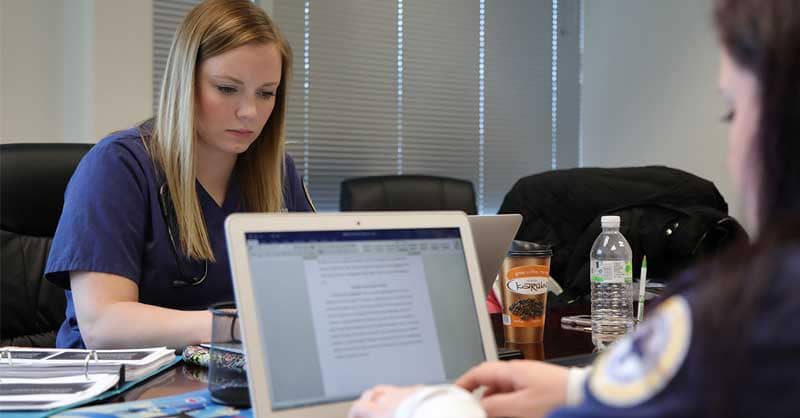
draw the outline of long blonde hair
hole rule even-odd
[[[197,260],[215,260],[196,190],[195,142],[197,138],[195,114],[196,78],[200,64],[205,60],[247,44],[275,44],[281,55],[281,81],[276,92],[274,108],[263,130],[247,151],[239,155],[236,168],[245,206],[248,211],[272,212],[279,211],[284,203],[282,185],[284,149],[284,132],[288,79],[291,72],[291,49],[282,34],[263,10],[248,0],[207,0],[190,11],[177,30],[169,54],[162,84],[158,108],[148,149],[165,180],[175,211],[181,247],[186,255]]]

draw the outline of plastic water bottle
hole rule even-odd
[[[632,278],[632,251],[629,244],[623,235],[619,232],[620,222],[620,216],[603,216],[601,219],[602,231],[592,246],[590,258],[591,307],[592,340],[595,346],[601,350],[605,348],[616,339],[633,329],[633,313],[631,296]]]

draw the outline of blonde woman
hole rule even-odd
[[[58,347],[114,348],[152,346],[178,347],[210,340],[211,318],[206,308],[210,303],[234,299],[222,223],[228,214],[239,211],[277,212],[311,210],[291,158],[283,152],[287,80],[291,66],[291,51],[286,41],[264,11],[248,0],[207,0],[193,9],[178,28],[169,54],[156,117],[137,127],[113,134],[101,140],[81,161],[67,188],[64,206],[46,268],[46,278],[66,289],[66,318],[57,336]]]

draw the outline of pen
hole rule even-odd
[[[639,293],[637,315],[637,323],[643,322],[644,314],[645,292],[646,283],[647,267],[647,260],[645,255],[642,263],[640,277]]]

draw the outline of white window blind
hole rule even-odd
[[[571,168],[580,166],[579,155],[580,157],[579,141],[581,133],[580,106],[581,40],[581,20],[582,0],[555,0],[558,4],[557,34],[558,38],[557,59],[557,126],[556,133],[558,149],[557,158],[557,168]]]
[[[471,181],[477,190],[479,186],[479,34],[480,2],[475,0],[405,0],[404,35],[403,155],[402,164],[404,174],[429,174],[459,178]]]
[[[161,85],[168,55],[175,32],[178,26],[188,12],[203,0],[153,0],[153,110],[156,111],[158,103]]]
[[[313,1],[307,9],[305,2],[275,1],[275,18],[293,45],[295,60],[294,81],[290,99],[287,140],[292,142],[290,153],[297,156],[302,146],[308,158],[298,159],[298,169],[306,174],[310,192],[319,209],[338,210],[340,182],[345,178],[396,173],[397,126],[396,23],[396,6],[394,2],[359,0],[355,1]],[[297,8],[302,6],[304,34],[299,36],[300,18]],[[310,48],[305,47],[305,34],[309,34]],[[306,73],[306,57],[310,66]],[[302,117],[304,125],[298,126]]]
[[[272,18],[288,41],[292,49],[293,57],[293,66],[289,84],[288,111],[286,115],[285,137],[287,145],[287,151],[293,158],[298,172],[308,182],[310,173],[307,160],[310,131],[308,125],[310,114],[309,98],[310,86],[308,82],[310,71],[310,36],[308,29],[310,18],[309,2],[301,0],[287,1],[274,2]]]
[[[486,44],[487,63],[486,76],[486,95],[485,186],[484,209],[487,213],[495,213],[499,207],[503,198],[517,180],[524,176],[550,169],[552,152],[551,123],[552,118],[551,105],[551,47],[552,41],[551,0],[504,0],[488,2],[486,14],[487,37]]]
[[[580,0],[396,0],[392,2],[372,0],[274,0],[272,16],[290,42],[294,55],[294,67],[290,84],[286,135],[287,147],[320,210],[338,210],[340,183],[346,178],[387,174],[430,174],[467,179],[474,184],[481,213],[495,213],[508,190],[520,177],[551,169],[578,165],[579,105],[579,52]],[[154,0],[154,101],[155,105],[166,58],[177,23],[199,0]]]

